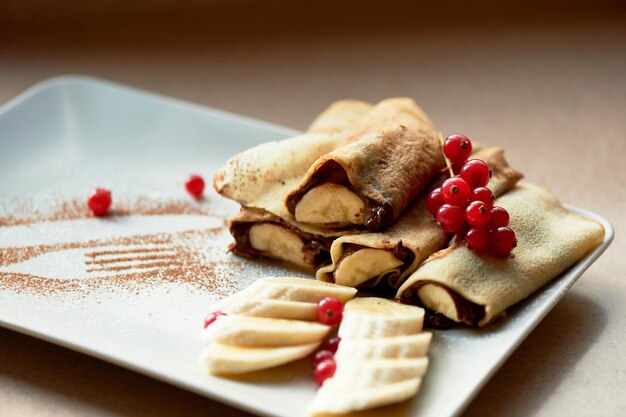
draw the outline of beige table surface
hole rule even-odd
[[[0,105],[36,82],[55,75],[77,73],[96,76],[296,128],[304,128],[314,114],[332,100],[350,97],[374,101],[390,96],[404,95],[416,98],[444,132],[460,131],[485,143],[505,146],[509,160],[525,172],[528,180],[550,187],[566,202],[598,212],[613,221],[617,236],[612,246],[538,326],[465,411],[464,416],[626,416],[626,114],[626,14],[623,6],[608,4],[605,8],[573,11],[557,7],[546,12],[501,10],[487,16],[467,9],[461,14],[444,10],[384,9],[366,12],[353,5],[339,9],[328,22],[325,9],[307,10],[307,20],[300,11],[286,11],[278,7],[244,13],[222,8],[196,17],[105,21],[80,25],[57,23],[50,27],[37,23],[0,25]],[[247,414],[101,361],[0,328],[0,416],[243,416]]]

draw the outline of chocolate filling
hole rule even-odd
[[[455,291],[436,282],[432,281],[421,281],[419,285],[415,285],[406,290],[400,298],[400,302],[419,306],[426,309],[425,324],[432,328],[444,329],[451,327],[457,323],[453,320],[440,313],[436,312],[425,307],[418,296],[418,291],[421,286],[427,284],[435,285],[446,290],[454,302],[458,317],[461,322],[477,327],[479,322],[485,315],[485,306],[479,305],[468,300],[463,297]]]
[[[253,258],[263,256],[263,252],[256,249],[251,245],[249,234],[250,229],[253,225],[265,223],[273,224],[287,229],[300,237],[304,244],[305,256],[306,262],[316,269],[331,262],[330,251],[330,247],[334,238],[318,236],[310,233],[305,232],[279,218],[273,221],[251,222],[235,222],[230,225],[230,232],[236,241],[228,247],[232,252],[238,255]]]
[[[395,292],[400,283],[398,281],[400,277],[404,272],[413,262],[415,258],[415,254],[409,249],[403,246],[401,240],[391,251],[397,259],[404,263],[398,269],[388,273],[379,278],[379,276],[373,277],[359,286],[365,288],[374,289],[378,292],[385,293]],[[349,243],[344,245],[344,251],[340,259],[337,261],[336,270],[344,259],[358,251],[364,249],[378,249],[356,244]],[[334,283],[334,273],[332,279]]]
[[[314,188],[323,184],[333,184],[340,185],[350,190],[361,197],[364,203],[365,208],[364,219],[364,228],[372,232],[376,232],[382,230],[391,225],[396,216],[395,210],[389,202],[385,201],[381,203],[362,196],[356,191],[342,166],[334,161],[331,160],[326,162],[317,170],[306,184],[300,189],[288,196],[286,203],[288,210],[295,215],[295,210],[297,205],[307,192]],[[347,228],[353,229],[354,225]]]

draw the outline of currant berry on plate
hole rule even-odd
[[[447,137],[443,145],[443,150],[444,154],[452,164],[460,165],[472,154],[472,145],[470,140],[466,136],[459,134],[452,134]]]
[[[468,205],[465,210],[465,219],[467,223],[471,226],[475,228],[481,228],[487,225],[490,219],[491,211],[484,202],[480,201],[474,201]]]
[[[441,226],[443,230],[449,233],[454,233],[461,229],[465,222],[464,210],[460,207],[447,204],[443,204],[438,210],[436,216],[436,220]]]
[[[322,323],[331,326],[337,324],[341,321],[342,317],[343,307],[341,301],[336,298],[332,297],[327,297],[319,301],[317,311],[318,320]]]
[[[96,216],[102,216],[107,214],[111,204],[112,200],[110,191],[106,189],[102,188],[96,188],[90,195],[87,202],[88,207],[92,213]]]
[[[473,189],[486,186],[489,181],[490,177],[490,171],[487,165],[484,161],[477,159],[473,159],[466,162],[463,166],[460,171],[460,177],[464,179],[471,189]]]
[[[441,188],[437,188],[431,192],[427,198],[427,209],[431,214],[435,215],[437,211],[444,203],[443,197],[441,192]]]
[[[441,190],[443,201],[447,204],[462,207],[467,203],[470,195],[470,188],[464,179],[459,177],[453,177],[446,180],[441,186]]]
[[[499,227],[490,231],[490,245],[491,249],[495,255],[502,256],[506,256],[510,254],[513,249],[517,246],[517,242],[515,232],[511,228],[507,227]]]
[[[322,345],[320,349],[323,350],[327,350],[336,353],[338,349],[341,338],[338,336],[334,336],[336,337],[332,337],[322,344]]]
[[[489,233],[485,229],[475,228],[470,228],[465,237],[468,246],[472,249],[478,252],[481,252],[487,249],[489,241]]]
[[[185,183],[185,187],[189,194],[196,198],[200,198],[202,195],[205,187],[205,183],[202,177],[194,174],[189,177]]]
[[[498,206],[494,206],[491,210],[490,220],[487,226],[488,229],[494,229],[500,227],[504,227],[509,225],[510,217],[508,212],[503,208]]]
[[[314,371],[314,375],[315,379],[320,387],[327,379],[332,377],[336,370],[337,365],[335,360],[331,358],[332,359],[326,359],[321,361],[316,367]]]
[[[323,361],[327,359],[334,359],[334,352],[333,352],[329,350],[318,350],[311,358],[311,363],[313,368],[315,368]]]
[[[207,316],[204,321],[204,328],[206,328],[214,322],[221,316],[226,316],[227,314],[221,311],[216,311],[207,315]]]

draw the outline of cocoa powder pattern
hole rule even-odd
[[[85,253],[84,266],[86,274],[98,272],[106,275],[85,279],[77,279],[71,276],[50,278],[36,276],[26,273],[0,272],[0,290],[9,290],[19,293],[25,292],[43,295],[61,292],[77,292],[92,291],[99,288],[123,289],[137,291],[144,287],[170,283],[181,284],[222,296],[232,293],[236,286],[235,276],[243,271],[242,263],[225,256],[225,249],[214,244],[219,236],[228,233],[224,226],[214,229],[196,230],[174,233],[167,233],[46,245],[0,248],[0,267],[17,264],[45,254],[89,247],[95,250]],[[0,217],[0,227],[50,221],[82,219],[91,216],[83,202],[73,200],[59,203],[44,215],[27,203],[16,210],[20,215],[11,215]],[[130,215],[187,214],[210,215],[204,206],[184,201],[153,201],[148,198],[141,197],[130,202],[116,201],[116,211],[111,215]]]

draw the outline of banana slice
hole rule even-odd
[[[305,357],[312,353],[317,347],[319,343],[285,347],[272,348],[242,347],[226,345],[219,343],[212,343],[203,350],[201,357],[201,362],[210,374],[239,374],[261,370],[285,364]]]
[[[246,347],[281,347],[316,343],[320,344],[332,327],[318,323],[305,321],[231,315],[220,317],[205,330],[204,338],[207,343],[218,343],[235,346]]]
[[[220,310],[230,315],[234,314],[238,315],[298,320],[313,321],[317,320],[317,304],[313,303],[278,300],[270,300],[254,298],[232,298],[229,303],[224,303]]]
[[[403,336],[374,339],[343,339],[340,344],[335,356],[336,362],[342,362],[348,360],[383,359],[384,358],[416,358],[426,356],[432,338],[432,334],[427,332],[423,332],[418,334]]]
[[[419,389],[421,382],[421,378],[415,378],[399,382],[381,386],[356,390],[348,388],[346,389],[337,389],[328,381],[319,389],[317,394],[309,408],[310,415],[314,416],[318,416],[330,414],[341,414],[369,409],[404,401],[416,395]]]
[[[334,297],[345,303],[353,298],[357,291],[356,289],[312,279],[288,277],[270,277],[259,279],[244,290],[231,297],[240,297],[281,300],[317,303],[322,299],[326,297]]]
[[[362,389],[382,386],[396,383],[411,379],[420,378],[425,374],[428,366],[428,358],[422,357],[413,359],[382,359],[359,361],[348,361],[338,362],[338,366],[334,376],[327,382],[335,389]]]
[[[424,315],[424,310],[419,307],[401,304],[394,301],[372,297],[370,298],[357,298],[347,303],[344,309],[342,322],[339,331],[339,335],[342,339],[355,338],[376,338],[409,335],[418,333],[422,330]]]

